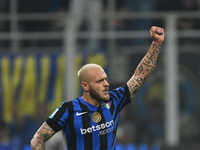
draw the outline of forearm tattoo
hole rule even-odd
[[[143,84],[148,78],[149,76],[152,72],[156,65],[158,56],[161,48],[162,44],[158,43],[160,44],[152,44],[144,58],[142,60],[137,67],[133,75],[129,81],[127,83],[130,93],[130,94],[132,98],[135,94],[140,88]]]
[[[32,150],[45,150],[45,144],[43,144],[55,134],[55,131],[50,128],[45,122],[38,130],[31,141],[31,146]]]

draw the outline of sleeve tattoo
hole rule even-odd
[[[32,150],[45,150],[45,144],[43,144],[55,134],[55,132],[47,123],[43,123],[43,124],[38,130],[35,134],[32,140],[31,141],[31,146]]]
[[[158,56],[161,48],[162,44],[155,44],[153,43],[149,49],[149,50],[145,56],[139,64],[136,69],[133,75],[127,83],[127,85],[129,89],[131,98],[133,98],[136,92],[140,89],[143,84],[148,78],[149,76],[152,72],[156,65]]]

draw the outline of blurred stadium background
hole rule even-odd
[[[117,150],[195,150],[200,149],[200,115],[199,111],[200,105],[200,81],[200,0],[78,0],[0,0],[0,121],[0,150],[30,150],[29,143],[33,135],[39,127],[53,111],[57,107],[65,100],[70,100],[82,93],[77,80],[76,72],[84,63],[97,63],[103,66],[108,75],[111,89],[123,84],[130,78],[139,62],[146,52],[151,42],[149,30],[152,25],[164,27],[166,34],[166,39],[156,68],[151,76],[141,89],[133,100],[121,113],[117,138]],[[62,138],[59,132],[55,138],[47,143],[47,150],[64,150]]]

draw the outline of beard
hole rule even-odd
[[[91,97],[97,101],[98,102],[106,101],[110,99],[108,98],[109,99],[102,98],[91,86],[89,92],[89,93]]]

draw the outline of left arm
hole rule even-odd
[[[152,72],[156,65],[158,57],[162,44],[164,40],[164,29],[161,28],[156,26],[152,26],[151,30],[150,28],[150,33],[153,41],[147,53],[141,61],[137,67],[133,75],[129,80],[127,83],[128,88],[130,93],[131,98],[133,98],[134,97],[136,92],[140,89],[143,84],[148,78]]]
[[[35,134],[31,141],[30,145],[31,145],[32,150],[45,150],[45,142],[53,136],[56,133],[46,122],[42,124],[42,125]]]

